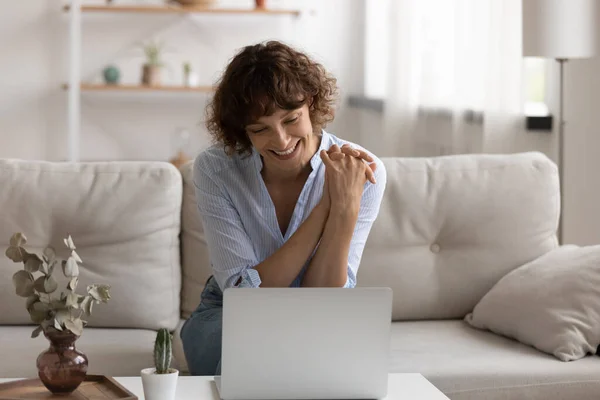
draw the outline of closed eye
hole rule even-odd
[[[292,123],[298,120],[298,117],[296,117],[287,121],[284,122],[287,124]]]

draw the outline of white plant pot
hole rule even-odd
[[[199,76],[198,74],[194,72],[190,72],[190,73],[184,75],[184,85],[188,87],[194,87],[198,86],[199,82]]]
[[[156,374],[156,368],[146,368],[141,371],[141,376],[145,400],[174,400],[176,395],[176,390],[179,371],[173,368],[174,372],[166,374]]]

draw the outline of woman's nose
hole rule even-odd
[[[279,146],[281,150],[286,149],[289,144],[290,144],[291,140],[291,138],[287,133],[283,127],[278,127],[275,131],[275,135],[274,139],[275,143]]]

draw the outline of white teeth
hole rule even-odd
[[[282,152],[274,151],[277,155],[283,156],[291,154],[295,149],[297,145],[297,142],[296,145],[290,149],[286,151]]]

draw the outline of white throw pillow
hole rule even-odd
[[[489,330],[497,334],[512,338],[550,354],[563,361],[570,361],[580,359],[589,353],[595,354],[600,342],[600,245],[581,247],[573,245],[566,245],[557,248],[507,274],[481,299],[472,312],[465,317],[465,321],[475,328]]]

